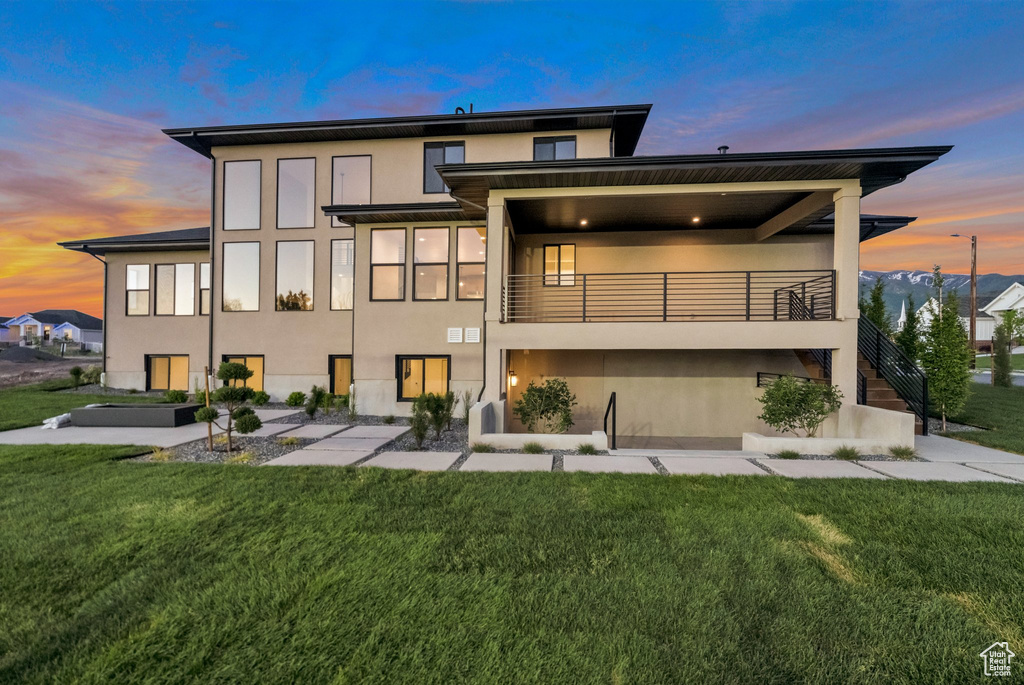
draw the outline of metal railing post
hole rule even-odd
[[[586,309],[587,287],[587,275],[583,273],[582,278],[582,322],[586,322]]]
[[[663,276],[663,321],[667,322],[668,308],[667,294],[668,286],[668,273],[664,271]]]
[[[751,318],[751,272],[747,270],[746,275],[746,319],[748,322]]]

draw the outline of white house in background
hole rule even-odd
[[[40,338],[43,345],[50,345],[57,341],[64,341],[80,343],[88,343],[101,346],[103,342],[103,323],[101,319],[75,310],[43,310],[36,312],[29,312],[0,322],[7,328],[7,341],[14,343],[18,342],[24,344],[34,337]]]
[[[1015,283],[997,297],[977,297],[978,309],[976,313],[976,347],[980,350],[990,350],[995,327],[1000,321],[1003,310],[1015,309],[1024,313],[1024,287],[1019,283]],[[917,311],[922,330],[929,327],[937,307],[937,301],[933,296]],[[958,313],[965,327],[969,330],[970,322],[970,298],[958,293]],[[906,304],[904,303],[896,328],[901,331],[906,322]]]
[[[980,309],[990,316],[997,319],[1001,318],[1003,312],[1013,310],[1024,313],[1024,285],[1019,282],[1015,282],[1005,290]]]
[[[0,315],[0,343],[11,342],[13,341],[10,329],[6,325],[6,321],[14,317]]]

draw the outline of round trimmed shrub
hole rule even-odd
[[[256,406],[262,406],[268,403],[270,399],[269,394],[263,391],[255,391],[251,399],[252,404]]]
[[[286,406],[293,407],[302,407],[306,401],[306,394],[300,391],[296,391],[289,394],[285,402]]]

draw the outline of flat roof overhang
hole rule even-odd
[[[225,146],[420,137],[453,136],[511,133],[539,133],[568,130],[611,129],[615,156],[629,156],[634,152],[652,105],[647,103],[626,105],[470,113],[455,114],[258,124],[212,126],[162,129],[166,135],[208,158],[213,147]]]
[[[322,206],[322,211],[328,216],[336,217],[347,224],[415,222],[448,222],[469,220],[459,202],[436,202],[429,203],[378,204],[374,205],[338,205]]]
[[[134,252],[188,250],[208,250],[210,246],[210,232],[208,226],[199,228],[181,229],[141,234],[59,242],[56,244],[66,249],[101,256],[109,252]]]

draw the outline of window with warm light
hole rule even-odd
[[[233,380],[229,382],[234,386],[240,386],[248,387],[256,391],[262,391],[264,388],[264,357],[261,355],[224,355],[221,361],[242,364],[254,373],[249,379],[243,381]]]
[[[414,273],[413,300],[448,300],[449,228],[415,228],[414,233]]]
[[[178,390],[189,391],[188,379],[189,357],[185,355],[148,355],[146,363],[147,381],[147,390]]]
[[[398,356],[397,361],[398,383],[398,401],[412,401],[422,394],[427,393],[444,394],[448,392],[450,376],[449,356]]]
[[[544,286],[575,286],[576,260],[576,246],[572,244],[562,244],[558,245],[544,245]]]
[[[335,395],[349,395],[352,382],[352,355],[331,355],[329,358],[329,371],[331,392]]]
[[[479,300],[484,298],[486,250],[486,227],[460,227],[457,232],[457,276],[458,280],[457,299],[462,300]]]

